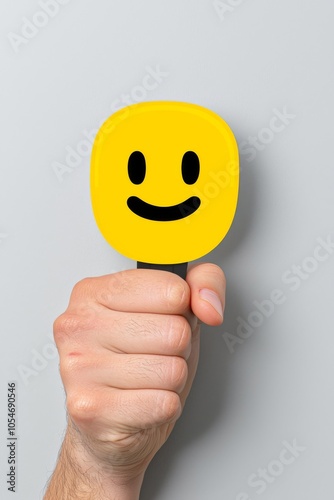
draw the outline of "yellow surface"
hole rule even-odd
[[[136,104],[125,108],[112,115],[101,127],[94,142],[91,165],[91,195],[94,214],[98,227],[108,242],[122,254],[134,260],[156,264],[175,264],[194,260],[208,253],[220,243],[228,231],[236,211],[239,182],[239,165],[237,145],[231,129],[218,115],[200,106],[186,103],[162,101]],[[202,203],[190,216],[187,209],[182,211],[183,218],[178,220],[160,221],[150,220],[134,213],[126,204],[132,195],[156,207],[168,207],[180,204],[191,197],[198,197]],[[197,181],[190,186],[184,182],[181,169],[183,155],[188,151],[194,151],[200,159],[200,173]],[[146,162],[146,177],[139,186],[132,183],[128,174],[128,159],[134,151],[143,152]]]

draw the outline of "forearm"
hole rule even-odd
[[[113,477],[112,473],[98,466],[80,446],[74,442],[73,435],[73,429],[68,428],[59,456],[56,468],[49,482],[44,500],[138,500],[143,479],[144,473],[138,477],[130,480],[121,479]]]

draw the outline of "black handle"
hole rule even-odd
[[[171,272],[178,275],[179,276],[184,279],[186,278],[187,271],[187,267],[188,263],[174,264],[154,264],[139,262],[137,262],[137,268],[140,269],[148,269],[161,270]]]

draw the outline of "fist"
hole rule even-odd
[[[131,270],[101,277],[84,279],[74,287],[68,308],[54,323],[54,335],[60,357],[60,371],[66,394],[68,418],[67,447],[69,442],[74,460],[81,464],[91,464],[97,468],[108,470],[116,477],[127,480],[143,474],[154,455],[167,439],[181,414],[195,375],[199,353],[199,323],[203,322],[209,325],[218,325],[222,322],[225,291],[225,278],[219,267],[211,264],[203,264],[189,270],[186,282],[176,275],[164,271],[146,270]]]

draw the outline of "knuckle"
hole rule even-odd
[[[182,316],[172,316],[171,320],[168,337],[167,336],[170,349],[177,354],[183,354],[187,351],[189,346],[191,342],[191,329],[189,324],[187,320]]]
[[[173,276],[168,282],[166,288],[166,298],[167,306],[170,312],[178,311],[182,311],[186,310],[189,305],[190,301],[190,292],[189,287],[185,281],[180,279],[174,279],[177,277]]]
[[[86,331],[94,327],[95,323],[95,316],[92,314],[81,314],[66,312],[59,316],[55,321],[53,327],[54,337],[56,342],[60,343],[65,340],[70,336],[74,335],[74,334]]]
[[[82,423],[94,420],[98,414],[99,408],[98,402],[92,393],[89,394],[85,393],[75,393],[71,394],[68,394],[66,404],[68,413],[75,423]]]
[[[54,321],[53,328],[54,338],[57,343],[72,332],[76,325],[77,316],[72,314],[67,313],[63,313]]]
[[[159,404],[156,406],[158,414],[157,420],[162,422],[166,422],[176,420],[180,415],[182,410],[180,397],[175,392],[169,391],[163,391],[162,395],[161,393]]]
[[[67,357],[60,356],[59,370],[61,378],[65,386],[67,384],[68,380],[69,376],[70,377],[74,370],[74,364],[73,362],[69,363],[69,358]]]
[[[173,389],[178,393],[182,391],[187,381],[188,373],[188,366],[186,362],[183,358],[177,357],[172,357],[170,364],[170,383]]]
[[[60,355],[60,359],[59,370],[62,379],[65,385],[76,378],[76,374],[81,370],[90,367],[90,363],[84,355],[83,357],[80,353],[75,353],[75,355]]]
[[[93,287],[94,279],[95,278],[90,278],[86,277],[81,280],[75,284],[72,291],[71,298],[72,299],[82,298],[90,294],[91,291]]]

